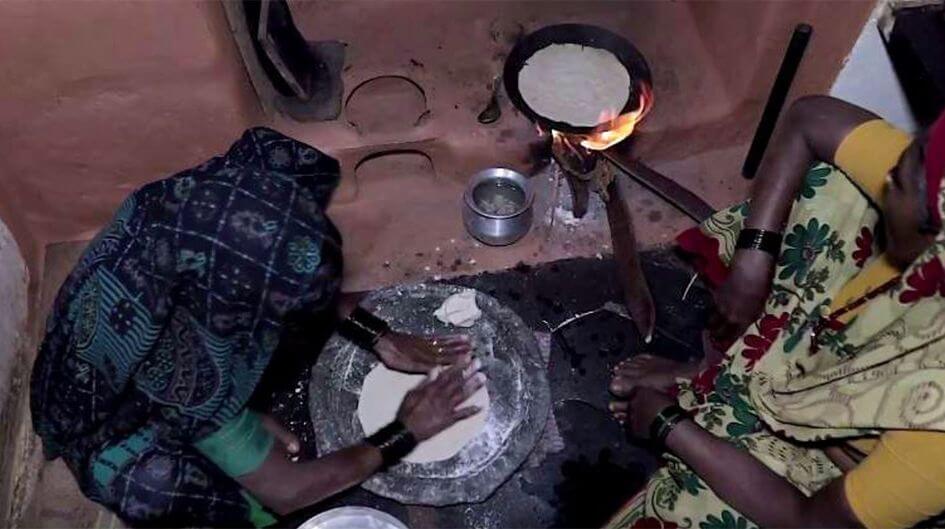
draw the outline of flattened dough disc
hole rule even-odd
[[[364,431],[370,435],[394,420],[399,406],[407,392],[423,381],[425,375],[404,373],[391,370],[379,362],[365,377],[358,404],[358,416]],[[475,415],[456,423],[437,435],[419,444],[415,450],[405,457],[404,461],[414,463],[427,463],[449,459],[459,452],[464,446],[482,432],[488,416],[490,399],[485,386],[467,400],[462,406],[477,405],[482,410]]]
[[[605,49],[569,44],[552,44],[539,50],[529,57],[519,73],[518,86],[523,99],[538,114],[548,119],[584,127],[592,127],[601,123],[608,114],[619,113],[628,101],[631,82],[629,72],[613,53]]]

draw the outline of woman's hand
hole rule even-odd
[[[711,338],[719,344],[729,344],[739,337],[762,313],[771,290],[775,264],[774,258],[766,253],[754,250],[740,250],[735,255],[729,276],[715,293],[716,312],[709,321],[708,328]]]
[[[618,399],[611,402],[609,407],[614,416],[621,424],[625,424],[628,432],[640,439],[648,439],[650,426],[658,413],[667,407],[676,403],[675,399],[664,392],[645,387],[636,387],[628,394],[620,394],[614,392]]]
[[[479,372],[481,365],[478,360],[471,362],[467,360],[458,363],[442,372],[436,377],[431,376],[414,389],[407,393],[397,413],[397,418],[414,436],[419,441],[425,440],[442,431],[457,422],[481,411],[478,406],[458,407],[483,386],[486,380],[485,375]]]
[[[380,338],[374,348],[375,351],[386,366],[392,369],[406,372],[425,373],[440,365],[447,365],[469,360],[471,355],[471,345],[469,339],[462,335],[455,335],[432,337],[423,337],[399,333],[391,331]]]

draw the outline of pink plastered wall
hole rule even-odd
[[[233,45],[220,6],[214,2],[66,2],[13,2],[0,3],[0,49],[3,53],[0,86],[0,213],[8,222],[32,267],[40,261],[41,248],[47,243],[88,237],[109,218],[113,209],[124,196],[139,185],[194,164],[221,150],[246,126],[257,118],[257,105]]]
[[[815,26],[815,35],[793,91],[797,94],[827,90],[871,8],[871,1],[679,1],[622,2],[454,1],[444,2],[354,1],[292,2],[296,22],[309,40],[339,39],[349,43],[345,83],[348,91],[372,76],[402,74],[418,81],[427,92],[431,113],[422,126],[370,136],[354,131],[344,119],[316,125],[263,117],[232,41],[220,4],[213,2],[5,2],[0,5],[0,47],[4,54],[0,79],[0,214],[11,228],[31,267],[38,266],[45,243],[87,238],[107,220],[118,201],[138,185],[192,165],[223,149],[247,125],[268,123],[341,157],[351,175],[364,146],[439,140],[438,148],[451,151],[452,167],[437,166],[437,172],[459,180],[486,162],[500,163],[530,138],[530,124],[508,112],[498,126],[484,129],[474,121],[515,33],[552,23],[574,21],[603,25],[630,38],[651,61],[658,103],[638,134],[639,152],[653,161],[675,161],[746,140],[750,135],[794,23],[807,22]],[[698,174],[679,174],[678,178],[707,193],[710,203],[721,204],[743,192],[744,184],[718,186]]]

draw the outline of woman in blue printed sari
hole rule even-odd
[[[274,514],[284,514],[312,504],[360,482],[387,465],[394,464],[418,443],[478,410],[459,407],[484,381],[470,361],[470,346],[464,337],[421,338],[392,332],[383,321],[339,297],[342,268],[341,235],[324,213],[340,175],[336,160],[267,128],[249,129],[224,155],[133,192],[89,247],[60,290],[32,376],[31,401],[34,426],[49,459],[63,457],[84,493],[134,526],[265,526],[275,522]],[[288,455],[299,450],[298,440],[272,420],[246,407],[294,314],[340,313],[340,333],[373,352],[390,368],[422,373],[438,364],[454,364],[434,380],[423,383],[405,398],[395,422],[358,444],[304,463],[290,463]]]

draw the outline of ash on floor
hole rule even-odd
[[[552,336],[549,375],[553,411],[565,449],[540,457],[538,466],[524,465],[484,503],[439,508],[406,506],[355,488],[285,520],[287,526],[296,526],[317,512],[342,505],[361,505],[380,509],[397,517],[414,529],[441,527],[503,528],[512,527],[599,527],[643,485],[658,461],[646,447],[628,442],[607,411],[607,385],[612,367],[625,358],[644,351],[680,360],[701,356],[700,331],[710,303],[709,293],[697,283],[685,300],[680,299],[691,275],[688,268],[667,251],[645,252],[642,261],[657,304],[657,332],[651,345],[646,348],[632,323],[608,310],[590,315],[560,329]],[[506,271],[456,278],[448,282],[475,288],[494,297],[517,312],[536,332],[545,332],[574,315],[599,308],[608,302],[621,302],[613,259],[565,259],[533,267],[521,265]],[[309,366],[333,329],[333,320],[325,314],[294,322],[280,347],[279,355],[267,374],[256,405],[268,409],[301,438],[303,460],[316,456],[308,405]]]

